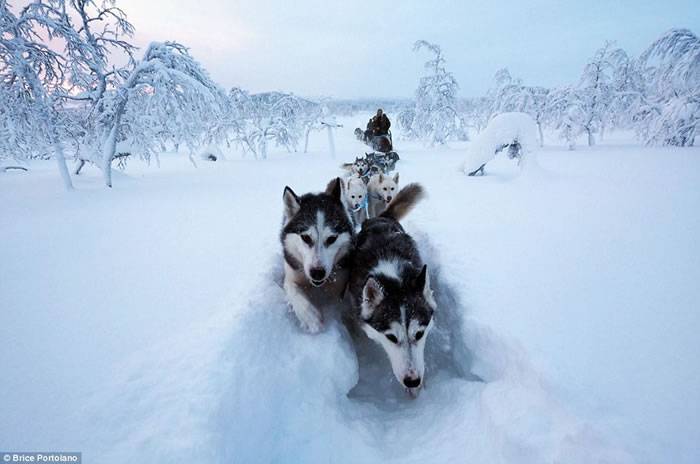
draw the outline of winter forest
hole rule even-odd
[[[155,42],[140,51],[129,41],[135,31],[126,14],[115,2],[64,0],[33,2],[23,8],[1,1],[2,57],[0,100],[0,158],[20,162],[32,158],[54,158],[66,188],[72,188],[71,175],[78,175],[86,162],[101,168],[106,186],[111,186],[111,167],[125,163],[128,157],[158,162],[158,153],[170,149],[181,150],[191,157],[201,146],[231,145],[264,160],[269,143],[297,152],[310,131],[322,129],[324,118],[347,111],[343,104],[329,99],[309,99],[283,92],[252,94],[241,88],[222,89],[188,50],[186,43]],[[395,103],[398,124],[406,138],[422,140],[431,146],[469,138],[470,129],[478,133],[496,113],[516,111],[530,114],[537,123],[542,144],[544,128],[554,130],[569,149],[574,150],[576,137],[584,133],[590,146],[603,139],[607,130],[633,129],[641,143],[651,145],[694,146],[700,111],[700,38],[687,28],[665,31],[639,56],[632,56],[608,41],[585,60],[579,81],[560,88],[547,88],[524,82],[504,67],[495,74],[492,87],[485,96],[461,98],[459,84],[449,69],[449,63],[439,45],[418,39],[412,48],[425,62],[425,74],[419,77],[413,102]]]
[[[690,0],[428,2],[418,1],[331,2],[270,0],[0,0],[0,462],[162,463],[683,464],[700,463],[700,245],[700,6]]]

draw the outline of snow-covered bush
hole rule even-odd
[[[299,141],[309,127],[320,123],[323,115],[317,104],[296,96],[290,93],[274,92],[252,94],[240,88],[232,88],[229,94],[229,99],[235,115],[230,126],[233,134],[232,138],[241,145],[244,150],[252,152],[255,157],[265,159],[267,155],[267,147],[270,142],[274,142],[276,146],[284,146],[289,152],[297,150]]]
[[[467,175],[474,175],[483,174],[485,165],[501,152],[505,152],[509,158],[517,159],[520,166],[528,162],[527,158],[531,155],[538,145],[537,126],[532,117],[525,113],[512,112],[496,115],[472,143],[462,169]]]
[[[443,144],[451,138],[463,139],[467,133],[463,130],[464,124],[457,110],[457,93],[459,86],[453,74],[445,69],[446,61],[439,46],[420,39],[414,45],[414,51],[426,49],[432,54],[432,58],[425,63],[425,68],[429,70],[429,74],[420,78],[415,100],[415,109],[411,112],[402,112],[399,117],[402,128],[407,136],[413,136],[426,141],[432,146],[436,144]]]
[[[647,93],[636,117],[638,122],[637,130],[645,143],[682,146],[692,146],[698,134],[698,125],[700,121],[700,38],[688,29],[672,29],[659,38],[641,55],[640,60],[645,73]]]

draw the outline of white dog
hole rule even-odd
[[[361,178],[353,174],[343,182],[343,197],[345,206],[353,219],[354,225],[357,229],[368,217],[368,191],[367,186]]]
[[[374,218],[381,214],[387,207],[398,191],[399,179],[399,172],[391,176],[380,173],[371,177],[367,186],[368,190],[369,204],[369,217]]]

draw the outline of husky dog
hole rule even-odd
[[[396,194],[398,190],[399,176],[399,172],[391,176],[380,173],[372,176],[369,181],[368,185],[369,207],[369,217],[372,218],[379,216],[385,210]]]
[[[368,206],[367,187],[362,179],[357,176],[353,175],[348,177],[343,184],[344,189],[344,203],[353,220],[354,225],[358,227],[368,218]]]
[[[357,238],[349,284],[349,291],[352,304],[352,318],[370,339],[382,346],[389,359],[395,376],[412,397],[416,397],[423,382],[425,369],[424,356],[425,343],[433,324],[433,314],[436,308],[436,303],[431,289],[427,266],[423,264],[414,241],[404,230],[399,222],[425,194],[420,184],[409,184],[399,192],[386,210],[379,217],[366,220]]]
[[[288,301],[302,326],[307,332],[316,333],[323,328],[323,317],[318,302],[341,297],[346,287],[348,276],[347,260],[353,245],[354,231],[351,219],[342,202],[341,180],[337,178],[329,183],[324,193],[297,196],[290,187],[286,187],[283,194],[284,212],[284,225],[280,236],[284,254],[284,287]]]
[[[351,175],[355,175],[361,178],[368,176],[370,166],[367,161],[365,157],[357,157],[353,163],[345,163],[340,167],[350,172]]]

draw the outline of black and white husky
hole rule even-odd
[[[303,328],[312,333],[320,331],[323,326],[323,316],[320,307],[324,302],[342,297],[349,277],[348,256],[353,247],[354,229],[349,215],[343,203],[340,178],[336,178],[329,183],[324,193],[297,196],[291,188],[286,186],[283,194],[284,212],[284,225],[280,236],[284,255],[284,288],[287,298]]]
[[[427,268],[423,263],[414,240],[405,232],[399,222],[425,194],[420,184],[409,184],[396,194],[386,210],[377,217],[365,221],[356,241],[349,284],[349,289],[352,305],[353,319],[370,339],[380,344],[388,356],[396,379],[406,388],[410,395],[415,397],[423,383],[425,369],[424,356],[425,343],[433,324],[433,314],[436,308]]]

